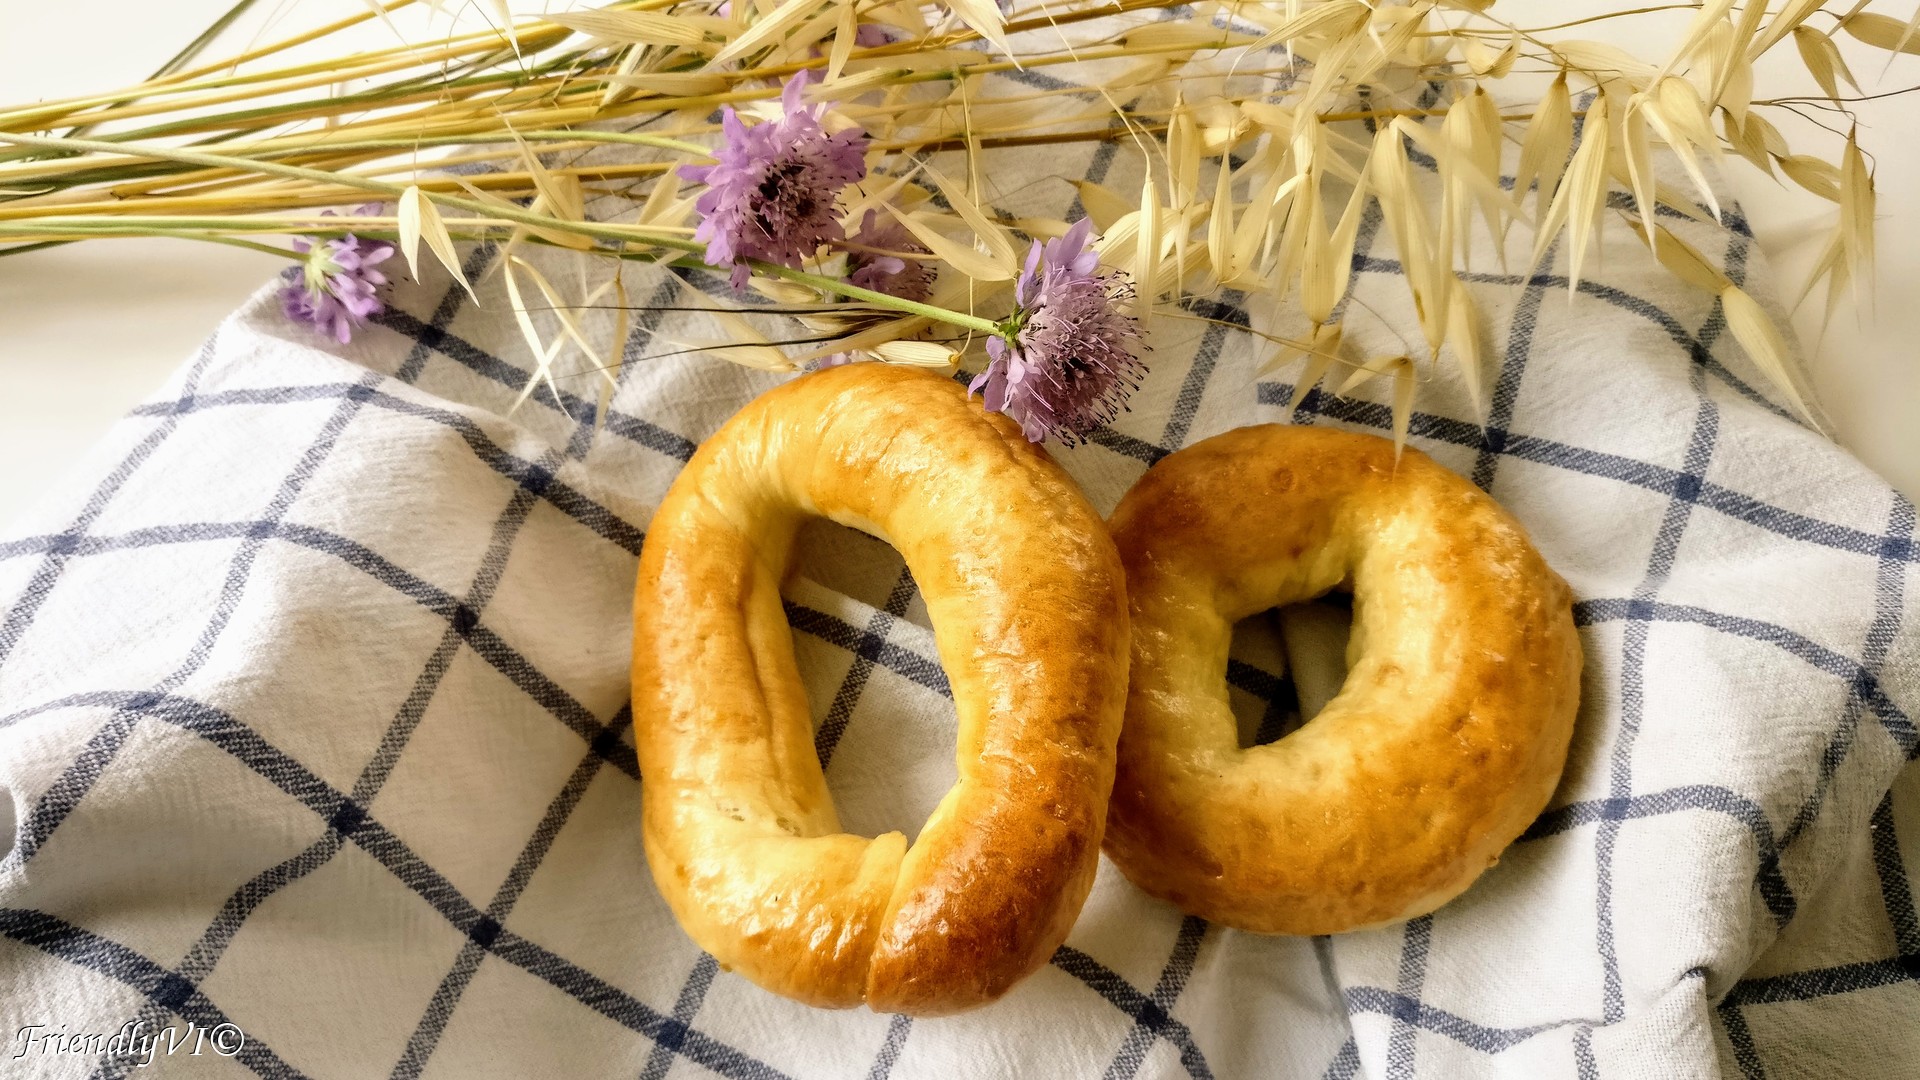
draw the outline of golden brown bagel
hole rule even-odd
[[[1325,429],[1268,425],[1239,429],[1171,454],[1150,469],[1120,503],[1110,521],[1127,575],[1133,617],[1131,687],[1105,847],[1124,873],[1144,890],[1215,922],[1262,933],[1322,935],[1425,915],[1466,889],[1545,806],[1561,774],[1578,700],[1581,654],[1566,586],[1533,549],[1517,522],[1478,489],[1411,448],[1397,461],[1387,440]],[[1350,586],[1354,611],[1346,680],[1338,696],[1301,729],[1272,744],[1241,749],[1223,680],[1233,624],[1243,617]]]
[[[754,399],[697,450],[656,513],[643,547],[636,592],[633,679],[645,846],[655,880],[684,930],[722,964],[767,989],[816,1005],[919,1014],[950,1013],[992,1000],[1046,961],[1068,933],[1095,875],[1125,697],[1128,625],[1120,562],[1102,521],[1062,470],[1003,416],[986,414],[956,383],[931,373],[863,362],[804,376]],[[898,831],[872,839],[842,833],[814,747],[812,724],[779,591],[797,525],[817,514],[887,539],[901,551],[926,601],[958,715],[958,780],[910,846]]]

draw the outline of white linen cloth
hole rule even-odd
[[[1484,251],[1472,280],[1494,355],[1484,428],[1449,363],[1424,368],[1410,441],[1511,508],[1575,592],[1588,666],[1572,757],[1552,807],[1473,889],[1429,918],[1330,939],[1263,938],[1214,927],[1143,896],[1106,865],[1066,948],[998,1005],[935,1021],[808,1009],[717,970],[667,914],[643,862],[628,704],[629,595],[647,518],[693,447],[776,376],[675,349],[718,333],[686,298],[718,278],[629,269],[636,318],[611,416],[595,431],[593,375],[568,377],[508,411],[531,368],[488,247],[468,255],[479,307],[437,272],[394,290],[391,313],[340,348],[283,319],[269,289],[231,318],[161,393],[115,428],[67,488],[0,542],[0,892],[0,1075],[130,1076],[141,1060],[85,1036],[236,1024],[245,1046],[152,1053],[160,1075],[631,1077],[1520,1077],[1897,1076],[1920,1070],[1920,931],[1912,886],[1920,867],[1920,783],[1912,769],[1920,673],[1914,508],[1842,451],[1789,417],[1727,334],[1715,302],[1672,283],[1610,218],[1605,266],[1569,296],[1557,256],[1535,276],[1498,272]],[[953,779],[952,710],[912,579],[884,543],[826,525],[807,535],[789,609],[832,786],[850,830],[913,829]],[[1052,449],[1104,514],[1159,455],[1216,432],[1280,417],[1301,364],[1257,374],[1272,349],[1238,328],[1260,300],[1231,296],[1155,322],[1151,376],[1121,420],[1086,446]],[[1362,228],[1349,341],[1376,355],[1418,339],[1375,212]],[[1078,216],[1062,174],[1131,187],[1110,145],[1048,148],[1011,202],[1039,215]],[[1274,634],[1249,626],[1228,675],[1248,724],[1275,726],[1296,706]],[[1677,219],[1671,225],[1765,297],[1772,293],[1737,211],[1725,230]],[[1314,391],[1295,421],[1383,433],[1390,388],[1374,384],[1345,399]],[[600,281],[602,265],[540,255],[556,279]],[[588,333],[610,333],[611,313],[588,311]]]

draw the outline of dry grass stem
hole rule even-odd
[[[1872,275],[1877,179],[1853,130],[1789,141],[1772,121],[1796,99],[1755,100],[1753,63],[1786,43],[1822,94],[1806,101],[1842,117],[1862,87],[1836,36],[1894,54],[1920,54],[1920,11],[1894,16],[1853,2],[1659,4],[1548,27],[1510,24],[1492,0],[1228,0],[1168,20],[1172,0],[1030,2],[878,0],[637,0],[516,19],[503,0],[480,7],[487,24],[317,62],[284,63],[288,50],[403,11],[414,1],[370,2],[324,26],[123,89],[0,110],[0,255],[78,239],[159,234],[255,246],[273,232],[390,237],[418,277],[422,248],[468,291],[457,243],[485,237],[506,244],[500,275],[540,384],[557,391],[555,365],[575,350],[602,378],[602,406],[627,345],[624,309],[612,343],[597,340],[576,309],[627,293],[617,268],[597,286],[553,280],[530,249],[553,245],[621,260],[699,261],[697,188],[677,173],[726,139],[714,114],[732,107],[749,123],[778,120],[782,83],[805,70],[828,129],[865,131],[867,180],[846,192],[839,225],[852,237],[870,210],[916,249],[865,253],[921,260],[938,271],[928,302],[902,302],[834,278],[860,247],[822,247],[818,267],[755,268],[753,289],[804,314],[805,345],[786,351],[734,305],[701,299],[728,341],[655,342],[776,370],[848,350],[894,362],[947,368],[975,357],[1006,309],[1030,239],[1062,235],[1070,223],[1039,214],[997,167],[1018,148],[1109,141],[1139,182],[1070,180],[1105,265],[1130,276],[1142,327],[1204,294],[1231,287],[1292,306],[1314,330],[1270,363],[1306,357],[1290,409],[1338,363],[1359,230],[1377,212],[1430,358],[1449,356],[1475,409],[1486,408],[1487,327],[1463,272],[1477,250],[1504,261],[1517,224],[1534,267],[1561,241],[1571,290],[1590,272],[1612,192],[1631,194],[1635,230],[1670,274],[1722,303],[1732,335],[1795,410],[1807,412],[1783,334],[1756,303],[1655,215],[1658,207],[1704,222],[1722,215],[1708,166],[1742,161],[1833,203],[1834,228],[1800,300],[1824,284],[1828,317]],[[1633,19],[1684,8],[1685,27],[1648,55],[1579,36],[1596,19]],[[1339,393],[1391,374],[1395,438],[1404,443],[1416,385],[1414,357],[1390,354],[1355,365]],[[315,209],[386,200],[392,212],[320,218]],[[1669,155],[1687,180],[1677,192],[1661,178]]]

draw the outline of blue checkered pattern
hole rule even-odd
[[[1144,898],[1106,866],[1077,928],[1049,966],[993,1008],[943,1021],[813,1011],[757,991],[690,945],[654,893],[637,840],[638,776],[627,706],[627,604],[647,516],[694,447],[744,401],[782,378],[679,352],[676,342],[716,335],[681,299],[713,279],[630,268],[629,293],[640,303],[610,415],[595,429],[592,376],[567,377],[508,414],[530,368],[485,246],[467,257],[482,306],[435,274],[344,350],[287,326],[264,295],[228,321],[161,395],[116,427],[70,488],[0,542],[0,808],[14,826],[0,866],[0,1034],[34,1023],[110,1034],[129,1021],[239,1024],[249,1039],[235,1059],[161,1058],[155,1069],[280,1076],[1175,1077],[1906,1075],[1920,1059],[1920,928],[1912,883],[1920,855],[1919,704],[1915,508],[1774,402],[1707,299],[1678,289],[1614,226],[1604,270],[1569,294],[1557,263],[1510,273],[1487,245],[1469,277],[1498,353],[1484,418],[1444,366],[1424,380],[1411,441],[1509,505],[1574,588],[1589,667],[1572,760],[1555,802],[1474,890],[1431,917],[1336,939],[1264,939],[1220,929]],[[816,744],[850,830],[913,829],[952,781],[952,708],[923,605],[898,555],[874,539],[824,525],[806,532],[786,607],[818,722]],[[1256,377],[1267,348],[1237,326],[1298,332],[1297,317],[1258,296],[1227,293],[1157,322],[1151,376],[1120,423],[1058,456],[1104,512],[1153,461],[1197,438],[1280,415],[1300,366]],[[1227,680],[1246,729],[1265,742],[1301,722],[1287,650],[1268,619],[1238,634]],[[1375,210],[1362,227],[1347,338],[1364,353],[1402,351],[1417,334]],[[1767,295],[1745,222],[1733,213],[1722,230],[1675,217],[1672,227]],[[1133,189],[1138,165],[1109,145],[1058,148],[1031,166]],[[1309,392],[1294,421],[1381,433],[1390,414],[1378,393],[1339,397]],[[10,1057],[6,1076],[126,1076],[132,1059]],[[1006,181],[1001,206],[1024,215],[1077,216],[1069,187]],[[550,257],[556,281],[608,272]]]

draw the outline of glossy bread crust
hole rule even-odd
[[[1562,772],[1578,702],[1582,659],[1567,586],[1545,563],[1510,514],[1474,486],[1410,448],[1397,460],[1388,440],[1320,428],[1267,425],[1238,429],[1174,453],[1151,468],[1121,502],[1110,521],[1128,577],[1133,616],[1132,684],[1105,847],[1125,874],[1146,891],[1215,922],[1264,933],[1326,934],[1396,921],[1428,913],[1466,889],[1546,806]],[[1242,750],[1223,679],[1234,621],[1344,586],[1355,598],[1348,676],[1339,695],[1301,729],[1271,744]]]
[[[803,376],[750,402],[698,450],[654,516],[642,552],[635,598],[633,686],[645,846],[656,883],[686,932],[724,965],[768,989],[816,1005],[920,1014],[950,1013],[992,1000],[1046,961],[1066,936],[1093,882],[1127,687],[1128,616],[1121,566],[1104,524],[1063,471],[1003,416],[988,414],[953,381],[925,371],[862,362]],[[842,833],[813,745],[813,726],[779,592],[797,525],[821,515],[883,537],[902,552],[926,602],[957,708],[959,779],[911,844],[898,832],[871,839]]]

